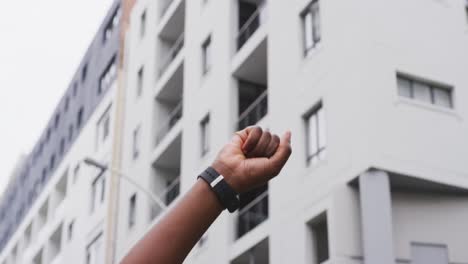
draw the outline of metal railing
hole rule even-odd
[[[167,10],[174,0],[166,0],[162,5],[160,17],[163,17],[165,14]]]
[[[239,116],[238,123],[238,129],[241,130],[247,127],[255,124],[263,118],[268,112],[268,91],[266,90]]]
[[[267,14],[266,1],[265,1],[260,4],[259,5],[256,10],[243,25],[239,30],[237,37],[237,49],[240,50],[243,46],[257,30],[265,21],[267,17]]]
[[[164,200],[165,201],[167,206],[173,202],[179,195],[180,191],[180,177],[178,177],[172,181],[162,193],[161,196]]]
[[[265,191],[254,199],[250,203],[240,210],[238,216],[237,237],[239,238],[253,229],[268,218],[268,191]]]
[[[174,43],[169,50],[167,55],[166,56],[162,61],[162,63],[159,69],[159,76],[161,76],[165,71],[171,63],[177,56],[184,45],[184,34],[182,33]]]
[[[183,101],[181,100],[177,105],[171,112],[168,119],[163,123],[163,125],[156,135],[156,145],[158,145],[162,140],[169,132],[178,122],[182,117],[183,111]]]

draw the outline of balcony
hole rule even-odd
[[[244,0],[245,1],[239,1],[239,18],[238,16],[239,25],[237,38],[237,50],[240,50],[244,45],[253,35],[265,22],[267,18],[267,8],[266,1],[256,1],[252,0],[248,1]]]
[[[270,239],[266,238],[260,242],[237,257],[232,261],[231,260],[231,264],[269,264],[269,240]]]
[[[253,97],[248,97],[244,94],[240,96],[239,106],[240,112],[237,126],[239,131],[249,126],[257,124],[261,119],[267,115],[268,111],[268,92],[265,88],[260,95]]]
[[[169,113],[167,119],[160,125],[162,125],[158,131],[156,137],[156,145],[159,145],[164,138],[179,121],[181,120],[183,111],[183,103],[181,99],[173,108]]]
[[[161,198],[166,204],[168,207],[179,196],[180,190],[181,160],[181,150],[182,134],[178,133],[175,137],[170,140],[167,145],[162,146],[161,151],[160,150],[152,166],[153,168],[151,182],[151,189],[154,195]],[[161,213],[161,208],[156,207],[151,208],[151,217],[154,218]]]
[[[268,186],[266,186],[244,193],[240,195],[240,201],[241,203],[238,215],[237,230],[237,239],[249,232],[267,219],[268,219]]]
[[[169,42],[165,44],[170,46],[170,47],[166,54],[166,57],[163,58],[160,65],[158,74],[160,78],[179,54],[182,49],[184,45],[184,35],[182,34],[173,42]]]

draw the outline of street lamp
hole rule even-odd
[[[82,161],[87,165],[93,167],[94,167],[100,170],[100,174],[102,174],[106,171],[109,171],[116,174],[121,178],[125,180],[141,191],[143,192],[151,198],[153,202],[157,204],[164,211],[167,207],[161,199],[153,194],[145,188],[132,179],[126,176],[124,173],[117,169],[108,166],[88,157],[87,157]]]

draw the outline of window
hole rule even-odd
[[[75,82],[73,88],[73,96],[75,97],[77,95],[78,89],[78,84],[79,83]]]
[[[311,254],[307,257],[311,260],[311,263],[318,264],[326,262],[329,258],[329,252],[328,229],[328,224],[326,211],[310,221],[307,225],[308,232],[307,239],[307,246],[312,250],[307,250],[307,254]]]
[[[65,100],[64,111],[67,112],[69,108],[69,102],[70,100],[68,96],[67,96]]]
[[[52,171],[55,166],[55,154],[53,154],[50,159],[50,170]]]
[[[98,147],[103,143],[105,142],[109,135],[110,129],[110,112],[111,106],[109,106],[105,111],[104,113],[98,121],[97,126],[97,147]]]
[[[68,227],[68,241],[71,241],[73,237],[74,221],[73,219],[69,224]]]
[[[65,140],[63,137],[60,142],[60,155],[63,155],[65,151]]]
[[[48,128],[46,134],[46,141],[47,143],[50,139],[51,135],[51,130],[52,129]]]
[[[114,84],[116,79],[117,73],[116,56],[114,56],[111,60],[108,65],[105,69],[100,78],[98,90],[98,95],[99,95]]]
[[[73,138],[73,125],[71,124],[69,125],[68,134],[68,141],[71,142]]]
[[[411,245],[411,256],[412,260],[411,263],[418,264],[449,264],[448,249],[446,245],[441,245],[421,243],[416,243],[412,242]]]
[[[321,40],[321,29],[319,1],[315,0],[307,6],[305,10],[301,13],[301,17],[303,26],[304,53],[306,54],[318,44]]]
[[[137,97],[140,97],[142,93],[143,89],[144,73],[144,66],[141,66],[138,72],[137,77]]]
[[[54,125],[55,129],[58,129],[60,121],[60,115],[58,112],[57,115],[55,117],[55,121]]]
[[[434,84],[433,82],[421,81],[417,78],[413,78],[399,74],[397,74],[397,80],[398,92],[399,96],[434,105],[446,108],[453,108],[452,89],[449,85]]]
[[[134,194],[130,197],[129,204],[129,210],[128,227],[131,228],[135,225],[136,215],[136,194]]]
[[[85,82],[87,75],[87,70],[88,66],[89,65],[85,64],[82,69],[81,78],[82,83]]]
[[[212,63],[211,50],[211,36],[210,36],[203,42],[202,47],[202,64],[203,74],[206,74],[210,69]]]
[[[80,128],[82,124],[83,120],[84,109],[85,108],[81,107],[78,112],[77,115],[77,128]]]
[[[91,213],[93,213],[96,208],[101,204],[104,202],[105,194],[105,179],[104,175],[101,175],[96,178],[92,184],[91,197]]]
[[[99,264],[104,262],[104,249],[102,239],[102,233],[101,233],[90,243],[88,245],[86,249],[86,264]]]
[[[146,11],[145,9],[141,15],[140,20],[140,37],[143,38],[145,34],[146,30]]]
[[[133,159],[137,159],[139,155],[140,149],[139,151],[140,145],[139,147],[140,138],[139,140],[140,134],[140,126],[138,126],[138,127],[134,129],[133,134]]]
[[[209,151],[210,147],[210,127],[209,129],[210,122],[210,118],[209,114],[204,118],[203,118],[200,124],[201,128],[201,155],[203,156]]]
[[[121,11],[120,7],[116,9],[116,10],[107,24],[104,31],[103,36],[103,43],[106,43],[108,39],[110,39],[114,32],[116,30],[119,23],[121,14]]]
[[[326,145],[327,141],[326,136],[326,124],[324,111],[321,103],[317,104],[309,113],[305,115],[306,130],[307,162],[313,164],[320,160],[325,158]]]
[[[72,182],[75,183],[79,175],[80,168],[80,164],[78,163],[75,167],[73,173],[73,177]]]

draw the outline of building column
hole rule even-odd
[[[366,172],[359,176],[359,188],[361,212],[361,218],[364,258],[364,264],[391,264],[395,263],[394,252],[392,226],[392,217],[391,196],[389,178],[388,174],[383,171],[372,170]]]

